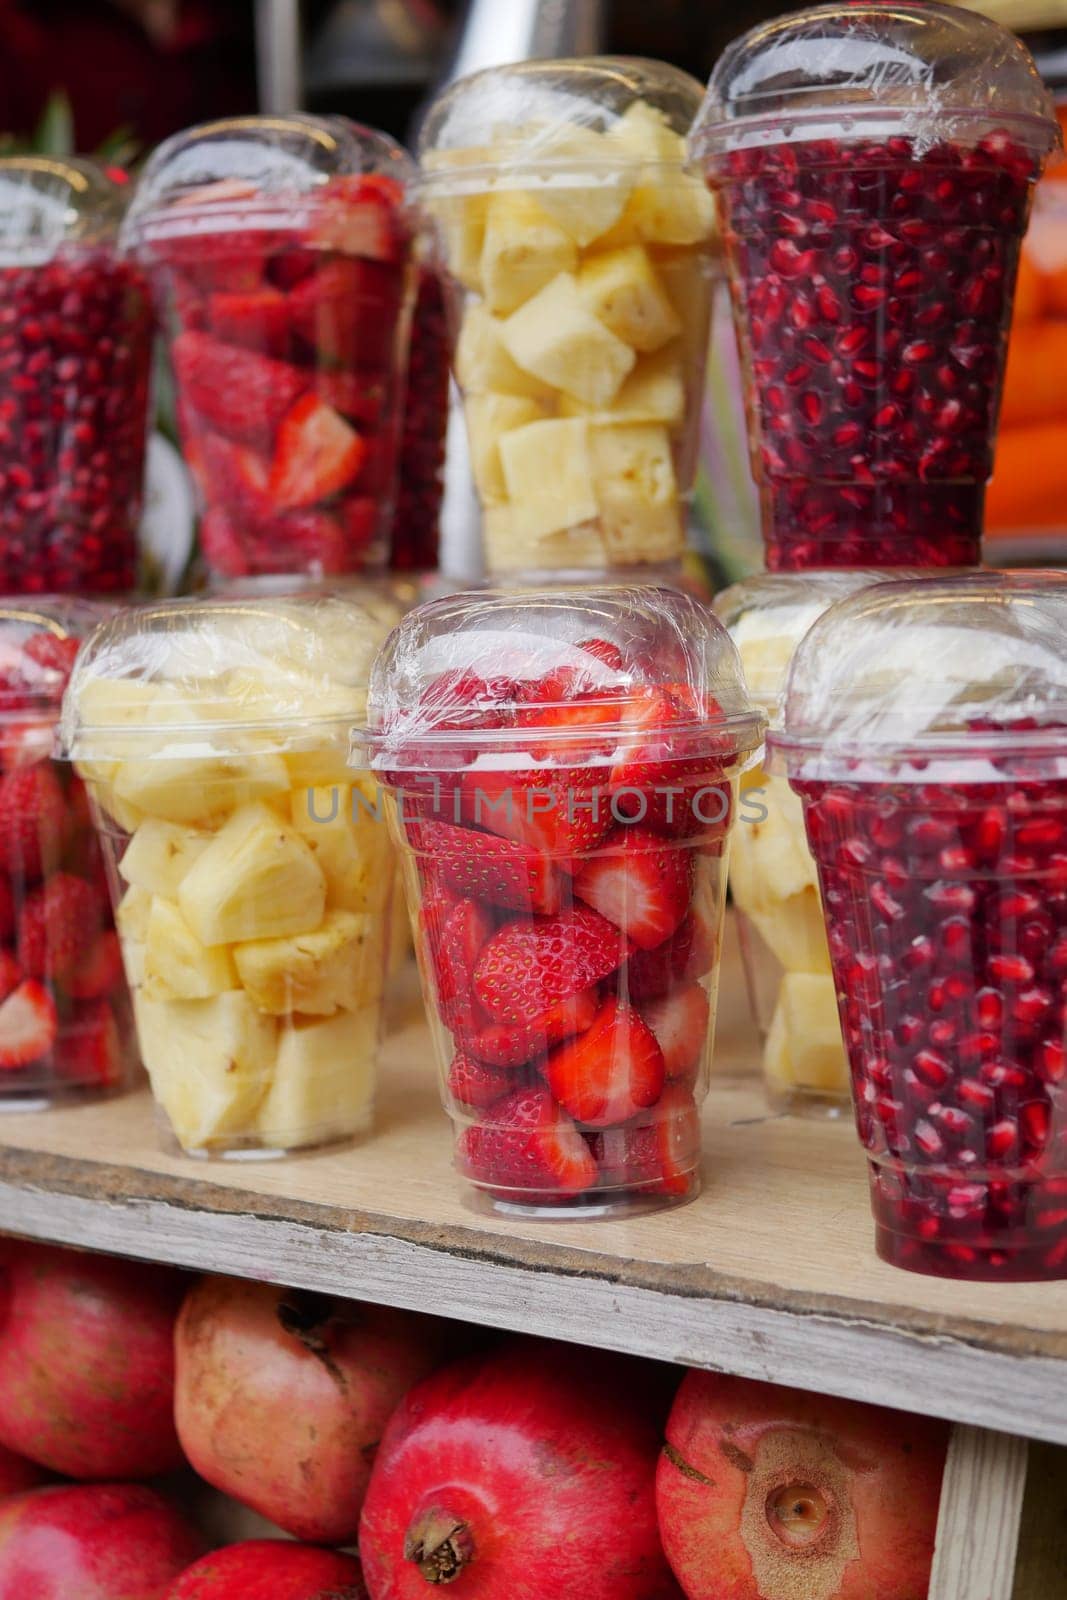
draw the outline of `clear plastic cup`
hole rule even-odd
[[[370,698],[370,743],[399,844],[446,1109],[454,1128],[456,1165],[481,1207],[537,1215],[600,1215],[685,1201],[700,1188],[700,1122],[713,1038],[728,837],[735,817],[737,777],[761,742],[763,721],[748,700],[736,651],[710,610],[679,592],[643,587],[455,595],[409,612],[374,665]]]
[[[441,227],[445,255],[460,306],[455,372],[463,393],[474,475],[482,506],[486,567],[492,573],[633,569],[677,561],[684,549],[708,341],[716,234],[712,199],[684,169],[684,138],[701,99],[695,79],[657,62],[594,57],[577,61],[536,61],[482,71],[453,84],[430,108],[420,140],[424,200]]]
[[[1000,26],[968,10],[906,1],[900,5],[837,4],[818,7],[758,26],[728,48],[717,65],[689,142],[691,157],[720,197],[738,336],[746,369],[751,458],[760,491],[767,566],[772,570],[835,566],[977,566],[1019,256],[1035,181],[1060,137],[1051,101],[1023,44]]]
[[[117,237],[128,191],[91,161],[23,156],[0,159],[0,594],[117,593],[136,587],[153,319],[147,285],[137,268],[118,254]]]
[[[808,836],[818,869],[860,1137],[868,1155],[878,1254],[901,1267],[942,1276],[1010,1281],[1067,1277],[1067,660],[1067,577],[1040,573],[975,575],[880,584],[835,605],[816,622],[795,652],[787,689],[783,728],[768,739],[772,769],[785,772],[803,802]]]
[[[198,126],[163,143],[147,166],[125,228],[126,247],[150,274],[167,324],[183,448],[200,495],[202,553],[211,572],[230,577],[273,573],[335,575],[383,566],[392,528],[414,294],[416,225],[408,199],[414,168],[395,142],[342,117],[238,117]]]
[[[68,764],[52,757],[62,698],[81,640],[108,612],[104,604],[45,596],[39,600],[0,598],[0,1111],[25,1111],[127,1087],[136,1065],[136,1047],[119,943],[114,928],[103,858],[93,826],[84,786]]]
[[[262,1156],[338,1142],[366,1130],[371,1123],[395,860],[369,777],[348,767],[350,725],[364,719],[369,666],[389,624],[353,596],[318,594],[302,598],[176,601],[129,611],[102,625],[85,645],[64,704],[63,742],[88,788],[109,869],[115,913],[133,996],[140,1051],[165,1123],[167,1144],[195,1156]]]
[[[413,317],[410,354],[407,375],[397,494],[389,553],[389,567],[396,572],[433,572],[438,566],[440,539],[440,515],[443,501],[447,430],[450,411],[450,378],[453,346],[447,287],[436,255],[429,255],[420,265]]]
[[[812,1117],[837,1117],[850,1107],[848,1064],[842,1040],[815,862],[807,843],[802,805],[782,774],[770,774],[761,762],[742,775],[738,826],[732,838],[729,877],[753,1017],[763,1039],[763,1067],[768,1096],[775,1109]],[[793,654],[810,627],[829,606],[887,575],[871,571],[768,574],[734,585],[717,596],[713,608],[736,644],[752,698],[767,715],[770,728],[780,727],[785,683]]]

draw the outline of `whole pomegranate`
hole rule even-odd
[[[677,1394],[657,1475],[657,1499],[663,1547],[688,1600],[838,1600],[919,1600],[928,1590],[947,1437],[947,1426],[937,1421],[774,1385],[691,1371]]]
[[[255,1540],[236,1544],[204,1556],[179,1577],[167,1592],[166,1600],[366,1600],[359,1562],[351,1556],[310,1546],[271,1540]]]
[[[637,1362],[523,1338],[509,1341],[493,1353],[452,1363],[414,1389],[398,1406],[382,1441],[363,1511],[359,1547],[371,1600],[419,1600],[435,1585],[453,1584],[463,1600],[665,1600],[678,1594],[664,1558],[656,1526],[654,1482],[663,1411],[652,1401]]]
[[[189,1291],[176,1327],[176,1422],[190,1464],[208,1482],[269,1519],[297,1538],[328,1545],[354,1542],[372,1463],[388,1417],[408,1388],[432,1369],[439,1357],[440,1327],[433,1319],[271,1286],[209,1277]]]
[[[47,1480],[47,1473],[36,1464],[0,1445],[0,1499],[39,1486]]]
[[[12,1242],[6,1245],[0,1265],[0,1443],[59,1474],[85,1480],[148,1477],[180,1466],[182,1458],[173,1420],[173,1328],[184,1285],[183,1277],[167,1269],[45,1246]]]
[[[204,1542],[178,1511],[163,1496],[147,1486],[127,1484],[91,1485],[45,1488],[17,1496],[0,1504],[0,1600],[164,1600],[170,1582],[202,1552]]]

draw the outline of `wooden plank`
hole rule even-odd
[[[1051,1600],[1062,1595],[1067,1587],[1067,1448],[1032,1442],[1029,1447],[1029,1464],[1019,1543],[1019,1551],[1012,1600]]]
[[[952,1432],[942,1488],[936,1546],[928,1600],[1011,1600],[1027,1471],[1027,1442],[1001,1433],[959,1425]]]

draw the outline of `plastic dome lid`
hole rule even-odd
[[[749,697],[737,651],[724,627],[704,604],[678,590],[635,586],[559,589],[536,592],[467,592],[431,601],[408,613],[391,635],[373,668],[367,716],[379,766],[405,765],[407,752],[427,767],[452,765],[480,757],[536,765],[609,760],[613,742],[633,738],[632,704],[658,686],[668,690],[674,709],[669,731],[673,741],[742,758],[760,746],[765,721]]]
[[[61,700],[81,641],[104,619],[113,614],[112,604],[60,596],[0,598],[0,725],[20,721],[30,713],[58,717]]]
[[[124,241],[133,246],[174,237],[261,228],[300,229],[309,225],[314,203],[332,194],[345,197],[344,180],[365,177],[393,180],[392,196],[398,200],[411,189],[416,177],[414,164],[401,146],[389,136],[341,117],[294,114],[286,116],[243,116],[205,123],[173,136],[160,145],[144,169],[124,230]],[[309,203],[306,212],[299,204],[302,197]]]
[[[795,652],[786,687],[783,730],[770,736],[776,767],[784,764],[792,776],[858,779],[887,765],[916,781],[932,781],[934,757],[977,763],[984,781],[1006,777],[1016,755],[1028,761],[1051,752],[1067,776],[1067,574],[1035,572],[977,574],[879,583],[835,604],[814,623]]]
[[[100,245],[117,237],[128,193],[91,160],[34,156],[0,158],[0,266],[39,264],[50,260],[64,244]]]
[[[1052,99],[1027,48],[1015,35],[990,19],[960,7],[905,0],[900,4],[837,3],[795,12],[757,26],[730,45],[714,69],[688,145],[695,160],[706,162],[738,148],[832,137],[863,138],[905,133],[924,145],[955,138],[968,142],[995,127],[1010,127],[1012,136],[1041,158],[1060,143]]]
[[[142,742],[150,746],[155,735],[161,747],[144,754],[171,755],[201,751],[247,753],[252,732],[255,750],[292,749],[325,725],[343,729],[345,741],[353,722],[363,721],[371,663],[393,620],[372,594],[366,605],[352,588],[344,592],[285,598],[178,600],[127,609],[100,625],[87,641],[72,676],[62,709],[61,740],[64,752],[75,760],[130,754]]]
[[[816,572],[764,573],[738,583],[717,594],[712,607],[729,632],[739,650],[748,686],[755,701],[767,712],[773,726],[780,721],[786,677],[795,650],[813,623],[831,606],[862,589],[887,580],[920,577],[920,573],[897,569],[891,574],[884,569],[829,569]]]
[[[690,75],[663,63],[638,58],[593,57],[527,62],[485,69],[458,80],[431,105],[419,138],[419,159],[429,184],[476,187],[491,173],[498,184],[502,173],[514,169],[517,174],[584,173],[588,179],[612,169],[631,170],[636,164],[680,168],[684,162],[684,140],[701,102],[702,86]]]

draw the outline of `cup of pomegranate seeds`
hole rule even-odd
[[[763,1064],[768,1095],[776,1109],[814,1117],[847,1115],[850,1103],[848,1066],[842,1038],[814,858],[808,848],[801,802],[784,775],[769,773],[761,762],[742,775],[739,816],[730,851],[730,883],[754,1021],[763,1037]],[[765,574],[730,587],[716,598],[714,609],[738,648],[750,692],[773,728],[781,725],[784,686],[794,652],[813,623],[832,604],[891,575],[873,570]]]
[[[860,1137],[868,1155],[878,1251],[885,1259],[912,1270],[945,1276],[1003,1280],[1067,1278],[1067,713],[1067,578],[1058,574],[989,574],[879,584],[835,605],[815,623],[795,653],[787,687],[783,728],[769,737],[771,770],[785,771],[803,804],[809,844],[816,859]]]
[[[406,385],[398,483],[389,554],[390,569],[403,572],[432,572],[438,567],[441,508],[443,493],[453,347],[446,286],[440,265],[429,253],[419,266]]]
[[[126,1086],[138,1058],[119,942],[114,930],[105,868],[83,783],[68,763],[52,758],[63,693],[83,636],[108,614],[102,603],[44,596],[39,600],[0,598],[0,1111],[25,1111]]]
[[[408,195],[414,168],[393,140],[341,118],[298,116],[216,120],[165,141],[146,168],[123,235],[130,253],[150,273],[167,326],[183,448],[200,495],[202,555],[212,574],[228,578],[273,574],[330,576],[383,566],[392,527],[414,294],[416,233]]]
[[[749,702],[736,650],[710,610],[682,593],[648,587],[454,595],[408,612],[375,663],[369,701],[370,745],[403,857],[423,983],[448,1113],[456,1135],[456,1165],[482,1206],[529,1215],[603,1214],[686,1201],[700,1188],[700,1120],[713,1037],[728,838],[735,818],[738,777],[762,742],[763,718]]]
[[[153,318],[147,284],[136,266],[122,258],[116,244],[127,192],[90,161],[26,156],[0,159],[0,594],[111,593],[132,590],[136,586]]]
[[[460,305],[456,361],[483,521],[487,570],[495,573],[585,571],[670,565],[683,554],[706,360],[717,237],[713,201],[700,181],[684,169],[684,137],[700,103],[700,85],[686,74],[657,62],[591,57],[580,61],[535,61],[495,68],[460,79],[431,106],[420,141],[424,201],[441,228],[445,257]]]
[[[803,11],[754,28],[722,54],[689,140],[690,154],[720,198],[737,329],[743,355],[753,469],[761,494],[767,565],[773,570],[834,566],[966,567],[979,562],[985,486],[990,474],[1018,260],[1034,184],[1060,135],[1049,96],[1025,47],[999,25],[960,8],[906,2],[898,5],[834,4]]]

